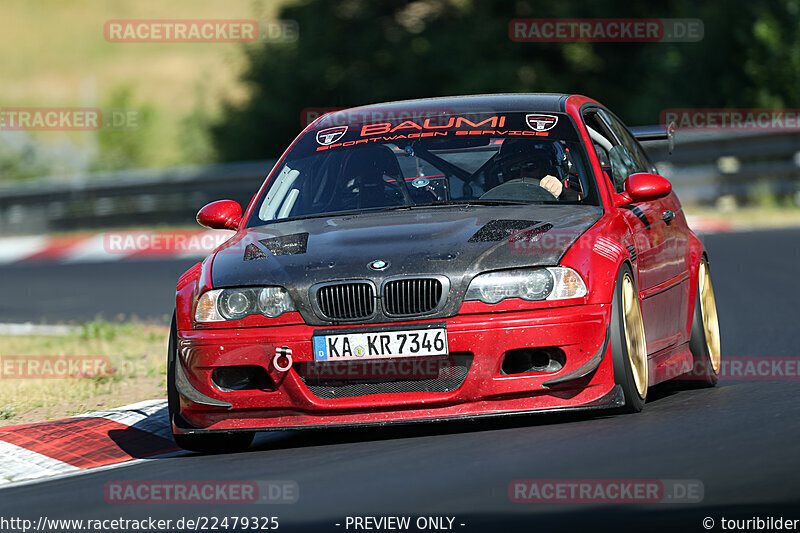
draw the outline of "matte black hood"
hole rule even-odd
[[[447,305],[431,318],[455,315],[471,278],[482,272],[516,267],[556,265],[574,241],[603,215],[602,207],[575,205],[532,205],[525,206],[444,206],[287,221],[249,228],[234,242],[225,244],[216,255],[211,269],[213,286],[218,288],[242,286],[279,285],[288,289],[298,309],[309,324],[331,324],[316,316],[310,306],[309,288],[316,283],[349,279],[371,279],[378,286],[386,278],[402,275],[440,274],[450,278],[450,293]],[[375,260],[384,260],[390,265],[384,270],[376,272],[367,266]]]

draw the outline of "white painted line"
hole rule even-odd
[[[60,325],[52,325],[34,324],[29,322],[27,323],[0,323],[0,335],[17,336],[28,336],[32,335],[41,336],[64,336],[69,334],[76,330],[74,326]]]

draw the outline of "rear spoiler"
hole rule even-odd
[[[671,154],[674,148],[674,143],[675,123],[671,121],[669,125],[643,126],[629,128],[634,137],[639,141],[648,141],[667,140],[669,152]]]

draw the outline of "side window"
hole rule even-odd
[[[644,171],[638,165],[629,149],[625,146],[621,144],[613,147],[609,154],[610,163],[612,170],[612,179],[616,192],[620,193],[624,191],[624,183],[628,176],[635,173]]]
[[[584,113],[584,120],[594,144],[595,150],[602,168],[609,176],[616,192],[624,192],[624,183],[628,175],[639,172],[653,172],[653,166],[639,145],[619,120],[609,113],[601,109],[590,109]]]
[[[602,169],[608,176],[617,192],[621,192],[624,188],[624,181],[630,173],[636,172],[633,162],[625,147],[601,115],[600,109],[591,109],[583,113],[584,122],[592,139],[597,157]]]
[[[655,167],[641,146],[630,133],[623,123],[615,116],[603,110],[600,112],[610,127],[621,141],[634,160],[637,168],[637,172],[655,172]]]

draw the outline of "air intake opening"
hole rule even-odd
[[[212,373],[212,383],[220,390],[226,392],[240,390],[267,390],[272,391],[276,390],[275,384],[269,376],[265,368],[255,365],[244,365],[242,366],[233,366],[216,368]]]
[[[544,373],[557,371],[564,367],[566,360],[564,352],[560,348],[554,347],[546,348],[524,348],[511,350],[505,353],[503,363],[501,369],[501,374],[507,375],[540,372]]]
[[[447,393],[456,390],[464,383],[473,359],[473,354],[468,352],[455,352],[445,356],[421,357],[327,363],[294,363],[294,369],[311,393],[320,398],[329,399],[364,396],[376,394],[407,393]]]

